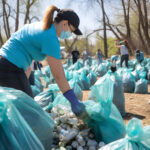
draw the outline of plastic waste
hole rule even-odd
[[[52,105],[52,103],[56,97],[57,96],[57,92],[58,91],[54,90],[47,89],[46,91],[42,92],[36,96],[35,95],[34,99],[39,105],[40,103],[40,105],[43,109],[44,110],[48,111],[50,106]]]
[[[136,82],[135,87],[135,91],[133,92],[143,94],[148,94],[148,80],[142,78]]]
[[[104,63],[100,63],[102,64],[99,64],[97,71],[97,76],[101,77],[105,75],[107,71],[107,69]]]
[[[87,114],[88,112],[89,118],[82,119],[88,124],[89,127],[93,128],[95,135],[97,141],[103,141],[106,143],[108,143],[124,137],[125,135],[125,125],[123,120],[118,110],[114,104],[112,103],[113,95],[113,90],[114,84],[112,80],[110,78],[110,74],[107,74],[98,82],[102,84],[95,84],[91,89],[91,90],[94,96],[95,94],[97,99],[98,102],[97,102],[90,100],[85,101],[84,103]]]
[[[53,119],[48,115],[48,113],[43,110],[40,105],[36,102],[29,96],[23,92],[22,91],[10,88],[0,87],[0,91],[1,95],[0,95],[3,99],[4,97],[6,101],[9,100],[17,109],[28,124],[31,128],[35,134],[39,139],[43,145],[45,149],[50,149],[52,140],[52,133],[54,125]]]
[[[0,99],[1,97],[0,104],[0,145],[0,150],[40,150],[44,150],[44,148],[43,146],[28,124],[23,118],[19,112],[11,101],[11,99],[12,99],[16,98],[12,95],[7,95],[5,90],[5,94],[4,96],[4,93],[0,93]],[[6,94],[7,97],[5,97]]]
[[[39,87],[38,89],[37,86],[33,85],[32,85],[31,86],[33,97],[34,97],[40,93]]]
[[[45,83],[45,87],[46,89],[51,82],[49,77],[43,74],[43,79]]]
[[[125,137],[124,138],[111,143],[101,148],[100,150],[149,150],[150,148],[150,126],[148,126],[142,127],[142,124],[140,120],[136,118],[131,119],[127,125],[126,130],[127,133]]]
[[[90,86],[90,81],[87,77],[85,73],[86,72],[82,72],[81,76],[79,78],[79,82],[78,83],[82,90],[89,90]]]
[[[139,74],[137,70],[134,70],[132,73],[132,74],[135,78],[135,81],[138,81],[140,78]]]
[[[113,99],[113,101],[114,105],[115,104],[119,111],[120,111],[121,115],[125,115],[125,101],[124,92],[122,80],[118,75],[116,72],[114,73],[112,73],[111,78],[114,83]]]
[[[90,71],[90,72],[87,77],[89,79],[91,87],[93,85],[94,85],[97,80],[97,77],[94,72]]]
[[[73,89],[75,94],[79,100],[82,100],[83,94],[81,89],[76,80],[77,79],[72,79],[74,80],[69,81],[69,84],[72,89]]]
[[[37,79],[35,79],[35,85],[40,91],[41,92],[42,92],[44,87],[43,86],[39,80]]]
[[[133,93],[135,88],[135,79],[130,70],[127,69],[123,74],[122,77],[123,85],[125,94],[126,93]]]
[[[34,73],[34,78],[40,81],[40,77],[42,77],[42,72],[39,70],[35,70]]]

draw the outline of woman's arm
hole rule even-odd
[[[63,67],[61,61],[62,60],[59,60],[53,57],[49,56],[47,56],[47,60],[53,76],[56,81],[56,82],[58,85],[61,91],[64,93],[67,91],[71,89],[69,85],[67,80],[66,79]]]

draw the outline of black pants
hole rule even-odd
[[[0,56],[0,86],[14,88],[20,90],[24,92],[30,96],[33,97],[32,92],[29,81],[27,78],[25,73],[23,69],[18,68],[18,67],[11,63],[6,59]]]
[[[129,55],[127,53],[126,55],[122,55],[121,58],[120,66],[121,68],[124,61],[125,61],[125,64],[127,68],[128,66]]]
[[[77,62],[78,59],[77,58],[73,58],[73,64]]]
[[[31,71],[30,78],[29,76],[29,81],[30,85],[35,85],[34,78],[34,71]]]

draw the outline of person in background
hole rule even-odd
[[[125,64],[127,68],[128,66],[129,54],[128,50],[129,50],[128,42],[125,40],[122,41],[121,40],[119,45],[116,40],[115,45],[115,47],[120,49],[121,57],[120,66],[121,68],[123,63],[125,60]]]
[[[141,64],[144,59],[144,55],[143,52],[138,49],[137,49],[135,55],[137,61],[139,61],[137,62]]]
[[[0,52],[0,86],[15,88],[24,92],[33,98],[32,92],[29,81],[25,73],[27,69],[31,64],[33,60],[37,61],[41,61],[47,58],[48,63],[54,78],[65,98],[70,102],[72,111],[77,115],[85,114],[85,108],[82,102],[78,100],[74,92],[70,87],[65,76],[64,70],[61,61],[61,55],[59,39],[60,38],[63,40],[69,38],[73,33],[77,35],[82,35],[82,34],[78,27],[80,22],[78,15],[74,11],[70,9],[64,9],[60,10],[55,6],[49,6],[46,10],[45,14],[42,21],[37,22],[25,25],[19,30],[13,34],[11,36],[7,42],[1,47]],[[55,11],[57,12],[56,17],[53,17]]]
[[[112,65],[111,63],[111,68],[110,68],[112,72],[115,72],[117,70],[116,66],[117,56],[116,55],[112,55],[111,57],[111,61]]]
[[[88,58],[90,55],[89,50],[86,48],[82,53],[83,64],[85,64],[85,62]]]
[[[77,47],[72,51],[71,55],[72,53],[72,58],[73,64],[76,63],[79,58],[80,53],[79,52],[77,48]]]
[[[102,59],[104,55],[102,53],[101,49],[98,49],[96,53],[97,61],[98,59],[98,64],[102,63]]]
[[[42,64],[38,61],[33,60],[29,68],[28,69],[29,72],[28,73],[26,72],[27,77],[29,77],[30,86],[31,85],[35,85],[35,81],[34,83],[35,80],[34,75],[34,71],[39,69],[41,71]]]

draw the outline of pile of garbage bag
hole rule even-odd
[[[10,88],[0,87],[0,98],[3,103],[4,103],[3,105],[5,106],[5,103],[9,102],[13,104],[17,110],[18,112],[26,122],[40,141],[44,147],[46,149],[50,149],[52,140],[52,133],[54,126],[54,122],[52,118],[42,109],[42,107],[29,96],[23,92],[22,91]],[[8,123],[8,129],[11,127]],[[18,132],[18,133],[23,134],[22,132]],[[12,139],[14,143],[15,143],[15,140]],[[12,120],[16,118],[14,117],[13,117]],[[24,124],[24,122],[21,123]],[[11,139],[11,136],[10,137]]]
[[[102,150],[149,150],[150,148],[150,126],[148,126],[142,127],[142,123],[139,119],[133,118],[132,121],[131,119],[127,125],[126,130],[127,135],[126,133],[126,136],[124,138],[111,143],[99,149]]]
[[[1,100],[0,101],[1,114],[0,117],[0,149],[3,150],[44,150],[44,148],[42,144],[38,138],[34,133],[31,128],[19,112],[16,107],[12,102],[12,98],[13,99],[16,97],[11,94],[7,94],[8,97],[6,98],[4,94],[1,93],[0,96]],[[1,88],[0,90],[2,93],[2,91],[4,92]]]

